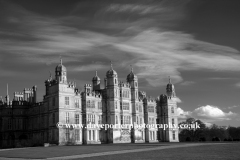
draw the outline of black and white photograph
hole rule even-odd
[[[208,160],[219,159],[240,160],[240,19],[240,0],[0,0],[0,160],[46,159],[51,160],[96,159],[115,160],[160,160],[180,159],[189,160]]]

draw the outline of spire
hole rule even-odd
[[[171,84],[171,80],[170,76],[168,76],[169,78],[169,84]]]
[[[8,82],[7,84],[7,97],[8,95]]]
[[[110,61],[111,64],[110,69],[113,70],[112,61]]]
[[[133,69],[132,65],[130,65],[131,69],[132,74],[133,73]]]
[[[60,56],[60,63],[62,66],[62,58]]]
[[[8,82],[7,84],[7,91],[6,100],[7,106],[9,104],[9,100],[8,89]]]
[[[50,76],[49,80],[51,81],[52,79],[52,75],[50,70],[49,69]]]
[[[96,77],[97,75],[97,70],[96,72]]]

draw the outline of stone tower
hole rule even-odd
[[[138,80],[137,76],[133,73],[133,69],[131,66],[131,70],[127,77],[127,82],[130,86],[131,90],[131,95],[132,113],[132,120],[134,124],[140,125],[144,120],[144,112],[140,112],[141,110],[139,108],[139,104],[138,87]],[[132,130],[132,139],[131,139],[133,143],[142,141],[143,143],[144,139],[144,129],[140,129],[134,128]]]
[[[62,63],[62,59],[60,59],[60,64],[57,65],[55,69],[55,79],[52,79],[51,74],[49,79],[45,81],[46,89],[46,94],[44,97],[44,106],[46,106],[48,111],[47,116],[46,114],[48,125],[48,141],[51,143],[56,143],[60,145],[71,144],[82,144],[82,130],[78,129],[60,128],[56,128],[56,123],[59,122],[63,124],[73,124],[80,123],[82,118],[81,97],[80,93],[76,87],[76,82],[67,82],[67,71],[66,67]]]
[[[177,126],[178,128],[178,121],[177,108],[176,95],[174,86],[171,82],[170,76],[169,78],[169,82],[166,87],[166,93],[167,95],[162,94],[161,96],[160,94],[159,107],[159,118],[160,124],[166,124],[171,128],[164,129],[166,130],[162,129],[159,130],[160,136],[159,136],[161,141],[170,142],[179,142],[178,132],[179,133]]]
[[[115,124],[119,123],[120,115],[120,106],[119,99],[120,93],[119,95],[118,77],[117,73],[113,68],[112,63],[110,69],[106,74],[106,92],[107,110],[107,123],[110,124]],[[117,142],[119,139],[120,131],[117,129],[109,129],[108,132],[108,142],[111,143],[117,143]]]

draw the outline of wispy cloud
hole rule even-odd
[[[212,77],[207,79],[214,80],[226,80],[233,79],[235,78],[227,77]]]
[[[101,30],[93,29],[86,30],[82,25],[79,26],[71,24],[73,15],[55,19],[39,15],[20,7],[15,7],[14,14],[6,10],[5,23],[14,27],[18,26],[16,34],[11,35],[10,31],[8,32],[0,32],[0,36],[4,34],[7,38],[0,38],[0,51],[8,52],[16,55],[20,55],[32,62],[40,62],[48,64],[52,63],[48,56],[54,56],[65,55],[64,62],[81,62],[84,66],[87,61],[96,58],[106,60],[110,59],[118,63],[117,65],[125,69],[131,64],[134,66],[136,73],[140,78],[144,79],[152,86],[165,85],[169,74],[172,78],[174,83],[182,82],[183,78],[180,71],[204,70],[219,71],[240,71],[240,60],[239,51],[229,47],[218,45],[197,40],[190,34],[182,32],[172,31],[158,24],[167,20],[169,24],[178,19],[182,19],[176,15],[184,15],[181,9],[183,5],[178,5],[177,1],[173,4],[168,4],[166,1],[157,7],[152,5],[138,4],[114,4],[105,6],[97,11],[98,14],[102,10],[103,14],[110,11],[121,12],[132,12],[133,16],[137,11],[137,14],[146,14],[156,12],[168,13],[175,7],[177,11],[170,14],[172,18],[167,14],[161,14],[160,18],[158,14],[149,20],[142,18],[138,18],[134,21],[126,22],[122,26],[120,34],[110,34]],[[107,23],[103,18],[99,26],[108,26],[119,28],[114,22],[118,23],[118,19]],[[82,71],[89,71],[102,66],[79,67],[75,70]],[[189,85],[194,83],[187,81],[181,85]],[[147,27],[139,27],[139,24],[147,24]],[[90,21],[87,25],[96,25]],[[74,68],[77,65],[69,67]],[[110,7],[106,10],[106,6]],[[117,17],[121,16],[113,14]]]
[[[114,45],[119,49],[123,51],[132,53],[137,59],[135,65],[140,68],[140,72],[137,74],[140,76],[147,79],[149,83],[155,86],[159,85],[159,82],[166,81],[166,77],[170,75],[175,83],[182,81],[180,70],[198,70],[205,69],[217,71],[239,71],[240,57],[237,55],[238,51],[232,48],[213,44],[195,40],[193,36],[184,33],[178,32],[164,32],[160,30],[154,29],[146,30],[140,33],[136,36],[124,42]],[[212,63],[212,59],[215,59],[214,64]],[[229,55],[225,55],[225,53],[229,53]]]
[[[107,66],[102,64],[91,64],[87,65],[76,67],[70,70],[73,71],[95,71],[100,70],[104,68],[105,69],[107,69]]]
[[[167,9],[165,8],[160,8],[159,6],[145,5],[129,4],[112,4],[106,8],[106,11],[109,12],[127,12],[131,14],[133,12],[143,15],[145,14],[156,13],[162,12]]]
[[[188,86],[194,84],[196,82],[190,81],[185,81],[179,84],[183,86]]]
[[[240,106],[238,105],[233,105],[235,106],[230,106],[226,108],[228,109],[238,108]]]

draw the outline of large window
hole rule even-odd
[[[122,105],[122,109],[125,110],[129,110],[129,103],[127,102],[123,102]]]
[[[88,114],[87,117],[87,124],[91,124],[89,123],[94,124],[95,124],[95,115],[91,114]]]
[[[118,116],[116,114],[115,119],[115,123],[118,124]]]
[[[75,114],[75,124],[79,124],[80,120],[79,122],[79,114]]]
[[[65,97],[65,105],[69,105],[69,97]]]
[[[149,122],[147,123],[151,124],[155,124],[155,119],[150,117],[149,118]]]
[[[69,141],[70,133],[70,132],[69,128],[66,128],[66,134],[65,132],[66,140],[67,141]]]
[[[148,106],[148,112],[154,112],[154,106]]]
[[[100,114],[98,117],[98,124],[102,124],[102,116]]]
[[[89,130],[88,133],[88,140],[91,140],[91,130]]]
[[[131,124],[131,120],[129,119],[132,117],[128,116],[123,116],[123,124]]]
[[[174,107],[171,107],[171,113],[174,113]]]
[[[66,120],[66,123],[69,123],[69,112],[66,112],[66,118],[65,116]]]
[[[80,105],[78,104],[80,104],[79,101],[80,103],[79,99],[75,99],[75,108],[79,108]]]
[[[118,107],[118,103],[119,102],[115,101],[115,109],[119,108]]]
[[[155,124],[155,118],[152,118],[152,124]]]
[[[137,102],[136,104],[136,111],[140,110],[139,109],[139,106]]]
[[[173,140],[175,140],[175,131],[172,131],[173,136]]]
[[[122,97],[127,98],[131,97],[129,96],[129,94],[130,96],[129,91],[123,90],[122,93]]]
[[[95,101],[91,101],[91,106],[89,107],[94,108],[95,108]]]
[[[173,117],[172,119],[172,125],[174,125],[175,124],[174,119]]]
[[[100,102],[98,102],[98,109],[102,109],[102,103]]]
[[[79,129],[75,129],[75,139],[76,141],[80,141],[80,130]]]
[[[87,106],[85,107],[90,108],[91,106],[91,101],[89,100],[87,100]]]

